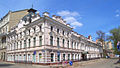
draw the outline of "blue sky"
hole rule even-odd
[[[71,24],[71,26],[75,28],[74,31],[78,32],[78,33],[83,35],[87,37],[89,35],[91,35],[94,41],[96,39],[97,35],[96,36],[96,31],[101,30],[107,34],[108,35],[109,35],[109,31],[114,28],[118,27],[120,24],[120,0],[1,0],[0,5],[0,18],[6,14],[9,10],[14,11],[25,9],[30,9],[33,3],[33,7],[36,9],[42,14],[42,12],[47,11],[52,15],[54,14],[57,15],[61,15],[64,19],[68,21],[67,23]]]

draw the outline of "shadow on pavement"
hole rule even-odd
[[[116,68],[120,68],[120,67],[114,67]]]
[[[0,64],[0,67],[12,66],[14,65],[12,64]]]

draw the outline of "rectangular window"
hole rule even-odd
[[[72,49],[73,47],[73,40],[72,42]]]
[[[30,28],[29,30],[29,36],[30,34]]]
[[[40,36],[39,39],[39,44],[41,47],[42,43],[42,36]]]
[[[22,47],[22,41],[20,41],[20,50]]]
[[[26,40],[24,40],[24,48],[26,48]]]
[[[74,48],[76,49],[76,41],[74,44]]]
[[[56,56],[58,57],[57,60],[60,61],[60,54]]]
[[[14,45],[12,46],[14,46],[13,50],[17,49],[16,48],[15,42]]]
[[[54,60],[54,55],[55,54],[51,53],[51,62],[55,61]]]
[[[50,45],[53,45],[53,36],[50,36]]]
[[[53,27],[51,25],[51,31],[53,31]]]
[[[63,38],[63,46],[64,48],[64,44],[65,40]]]
[[[17,43],[17,50],[18,48],[18,41]]]
[[[34,43],[33,44],[35,48],[36,45],[36,37],[33,38]]]
[[[63,34],[64,36],[64,32],[63,30]]]
[[[68,37],[69,33],[69,31],[67,34]]]
[[[63,54],[63,61],[65,61],[65,54]]]
[[[22,37],[22,31],[20,34],[20,37]]]
[[[68,43],[67,42],[68,45],[68,49],[69,47],[69,40]]]
[[[42,31],[42,26],[40,26],[40,31]]]
[[[35,27],[33,28],[34,30],[34,34],[35,32]]]
[[[59,38],[57,38],[57,46],[59,49]]]
[[[72,60],[74,60],[74,54],[72,54]]]
[[[42,55],[43,54],[39,53],[39,63],[41,61]]]
[[[68,54],[68,60],[70,60],[70,54]]]
[[[59,33],[59,29],[57,29],[57,33]]]
[[[28,41],[29,46],[27,47],[30,47],[31,41],[29,38]]]

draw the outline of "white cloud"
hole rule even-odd
[[[118,9],[114,12],[116,13],[115,17],[120,17],[120,10]]]
[[[116,14],[116,17],[119,17],[120,15],[120,14]]]
[[[120,9],[119,11],[117,8],[116,13],[120,12]]]
[[[63,11],[57,12],[57,14],[63,17],[65,21],[73,27],[76,28],[77,27],[81,27],[83,24],[77,20],[82,18],[79,13],[74,11],[75,12],[71,12],[66,10],[67,11]]]
[[[61,11],[56,13],[59,15],[64,16],[79,16],[79,14],[80,13],[76,12],[65,11]]]

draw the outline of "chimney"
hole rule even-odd
[[[38,11],[36,12],[37,16],[40,16]]]
[[[88,39],[92,40],[91,34],[90,36],[89,34]]]

